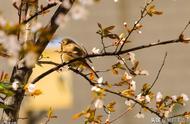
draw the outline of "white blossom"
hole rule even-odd
[[[136,114],[136,118],[139,118],[140,119],[145,117],[145,115],[140,112]]]
[[[31,31],[34,32],[38,31],[41,27],[42,29],[42,24],[38,22],[36,23],[31,27]]]
[[[118,60],[117,62],[123,65],[124,65],[124,60],[122,57],[123,60]]]
[[[95,104],[94,102],[95,108],[99,109],[103,108],[104,103],[102,99],[96,99]]]
[[[100,49],[99,49],[95,47],[92,49],[92,53],[97,54],[101,53],[100,52]]]
[[[148,76],[149,74],[150,73],[146,70],[142,70],[138,73],[141,75],[143,75]]]
[[[79,0],[80,3],[85,6],[93,5],[94,3],[94,1],[92,0]]]
[[[146,95],[145,98],[146,102],[150,103],[151,101],[151,99],[149,95]]]
[[[14,66],[18,61],[19,54],[21,47],[18,40],[17,41],[17,36],[13,35],[7,35],[5,32],[1,31],[0,32],[0,43],[1,43],[3,48],[6,49],[8,55],[12,56],[8,58],[8,61],[10,65]],[[6,22],[3,17],[0,16],[0,23],[1,27],[3,24],[1,23],[6,23]]]
[[[97,82],[99,83],[97,84],[102,84],[103,82],[103,77],[99,77],[101,78],[98,78]]]
[[[136,83],[133,79],[130,83],[130,89],[134,91],[136,90]]]
[[[55,21],[55,23],[61,27],[62,28],[64,28],[66,24],[69,20],[69,17],[64,15],[65,14],[59,14]]]
[[[171,111],[164,111],[164,117],[168,117],[170,112]]]
[[[19,82],[18,80],[15,80],[12,84],[13,91],[14,89],[16,91],[18,89],[19,85],[18,86]]]
[[[159,102],[162,100],[163,96],[161,93],[162,92],[158,92],[156,96],[156,101]]]
[[[131,100],[126,100],[125,103],[127,106],[132,106],[135,102]]]
[[[91,69],[95,71],[95,67],[93,66],[91,66]]]
[[[69,9],[71,6],[70,0],[64,0],[62,3],[62,4],[65,8]]]
[[[5,26],[7,23],[7,22],[4,17],[0,16],[0,24],[1,26]]]
[[[173,99],[171,100],[176,101],[177,100],[177,96],[175,95],[174,95],[170,97]]]
[[[86,17],[88,14],[87,10],[83,7],[79,5],[74,5],[76,6],[73,6],[70,12],[71,12],[71,16],[74,20],[85,19],[86,19]]]
[[[138,34],[142,34],[142,31],[140,30],[138,30]]]
[[[189,98],[186,94],[182,93],[181,96],[182,97],[184,101],[189,101]]]
[[[137,95],[136,100],[140,101],[141,102],[145,100],[144,95],[143,97],[141,92],[140,94]]]
[[[3,32],[1,30],[0,35],[0,43],[2,44],[3,48],[7,50],[7,54],[11,56],[11,57],[8,58],[8,61],[10,65],[15,65],[17,63],[20,49],[21,49],[21,47],[18,40],[17,41],[17,37],[13,35],[7,35]]]
[[[130,60],[132,64],[134,64],[136,59],[135,58],[135,53],[130,52],[128,53],[129,59]]]
[[[127,27],[127,22],[125,22],[123,23],[124,27]]]
[[[98,92],[102,91],[101,90],[99,87],[95,86],[94,85],[91,89],[91,91]]]
[[[126,79],[129,80],[133,79],[132,78],[132,76],[130,76],[126,71],[125,74],[124,74]]]
[[[171,112],[173,111],[175,104],[171,105],[168,111]]]
[[[36,89],[36,85],[34,84],[29,84],[28,87],[28,92],[33,93]]]
[[[33,67],[34,67],[35,64],[37,60],[37,54],[35,52],[31,51],[32,52],[28,52],[25,57],[26,66],[30,68]]]
[[[16,36],[13,35],[7,36],[6,40],[5,38],[5,40],[7,41],[3,42],[3,47],[4,45],[5,49],[7,49],[9,53],[14,54],[18,53],[18,52],[21,48],[21,46],[20,46]]]

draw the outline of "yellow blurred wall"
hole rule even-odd
[[[28,98],[31,101],[27,101],[27,105],[29,108],[30,109],[34,110],[47,109],[50,107],[57,109],[67,108],[71,107],[73,102],[72,85],[71,74],[67,71],[64,71],[60,72],[54,72],[41,80],[37,83],[37,89],[39,89],[42,91],[42,95]],[[45,59],[42,60],[51,61],[58,63],[60,63],[60,58],[59,54],[55,52],[55,49],[51,48],[48,49],[42,54],[51,58]],[[53,65],[44,65],[42,66],[36,65],[33,71],[33,73],[30,80],[34,79],[36,77],[40,74],[53,67],[55,66]]]

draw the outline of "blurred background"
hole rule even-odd
[[[37,114],[33,114],[32,122],[31,124],[38,124],[45,121],[44,119],[38,120],[38,118],[43,118],[47,110],[52,107],[58,117],[57,119],[53,119],[47,124],[59,124],[66,123],[70,124],[79,123],[83,123],[83,119],[76,120],[72,120],[72,115],[79,112],[89,105],[91,100],[91,86],[81,77],[71,72],[66,71],[62,73],[56,72],[40,81],[37,86],[41,88],[43,93],[41,96],[33,98],[26,98],[23,105],[21,117],[26,117],[26,112],[31,115],[31,112]],[[168,52],[168,56],[164,67],[158,81],[153,89],[154,93],[159,91],[166,95],[180,95],[181,93],[185,93],[190,96],[190,81],[190,58],[189,54],[190,50],[190,45],[186,44],[173,44],[171,45],[161,46],[140,50],[135,52],[136,58],[140,61],[141,67],[148,70],[150,74],[148,77],[136,77],[135,80],[137,83],[137,88],[139,91],[144,83],[152,83],[157,75],[158,70],[162,63],[165,52]],[[94,47],[101,48],[100,37],[95,33],[98,29],[97,22],[101,23],[104,26],[116,25],[116,29],[115,32],[120,33],[123,31],[123,22],[127,22],[131,27],[139,17],[140,11],[144,4],[144,0],[120,0],[116,3],[112,0],[101,0],[103,1],[88,8],[89,14],[87,19],[78,21],[72,20],[68,23],[64,29],[59,29],[57,32],[55,37],[60,38],[70,37],[82,44],[89,52]],[[190,0],[158,0],[154,3],[158,9],[164,12],[164,14],[160,16],[148,17],[144,19],[143,24],[142,34],[135,33],[131,38],[132,42],[129,47],[160,41],[168,40],[177,38],[187,23],[190,19]],[[114,124],[128,124],[126,123],[137,124],[141,123],[151,124],[151,118],[156,117],[148,112],[145,115],[145,119],[136,119],[135,116],[140,108],[141,107],[136,107],[132,112],[128,113],[116,122]],[[17,22],[17,13],[11,4],[13,0],[0,0],[0,10],[6,18],[14,22]],[[109,95],[105,102],[108,102],[113,100],[117,101],[117,112],[110,116],[114,118],[127,108],[124,103],[125,100],[116,96]],[[102,65],[107,68],[116,61],[115,58],[108,57],[103,59],[99,58],[95,59],[93,64],[97,70],[102,69]],[[57,62],[60,62],[59,57],[53,52],[57,49],[59,49],[59,43],[55,43],[50,45],[46,50],[45,55],[49,56]],[[35,77],[49,68],[51,66],[40,67],[37,65],[31,78]],[[7,66],[6,61],[7,60],[1,59],[0,71],[11,72],[12,68]],[[112,82],[116,81],[115,77],[110,73],[108,73],[103,75],[105,80],[108,80]],[[44,26],[51,17],[51,13],[49,14],[38,18],[43,22]],[[180,109],[177,112],[190,110],[190,102],[188,102],[186,108]],[[20,120],[20,124],[27,124],[27,121]],[[189,29],[187,30],[185,34],[190,37]],[[46,2],[45,0],[41,0],[40,2]],[[34,120],[38,121],[35,123]]]

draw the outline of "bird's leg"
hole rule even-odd
[[[63,59],[63,54],[61,52],[60,57],[62,64],[64,62]]]

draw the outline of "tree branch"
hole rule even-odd
[[[27,23],[34,18],[48,10],[53,7],[57,5],[56,3],[52,4],[49,4],[44,7],[39,11],[34,14],[30,17],[22,22],[22,24],[26,24]]]
[[[183,34],[190,25],[190,21],[188,21],[188,22],[185,26],[180,35],[184,35]]]
[[[163,68],[164,67],[167,56],[167,52],[166,52],[161,66],[156,77],[149,90],[153,89],[152,88],[155,84],[158,79]]]
[[[132,107],[133,109],[136,105],[136,102],[135,104],[126,110],[118,116],[109,122],[110,124],[113,123],[125,115],[131,110],[132,110]]]
[[[117,92],[104,88],[98,86],[98,87],[106,92],[119,96],[123,98],[125,98],[129,100],[131,100],[142,107],[143,108],[145,108],[150,112],[156,115],[162,119],[165,118],[159,114],[159,113],[155,111],[151,108],[150,108],[137,100],[131,97],[126,96],[121,94],[122,93]],[[88,81],[90,85],[95,86],[96,83],[92,81],[85,75],[79,71],[74,69],[70,68],[74,73],[75,71],[75,73],[80,75]]]
[[[67,62],[65,62],[55,67],[54,67],[43,73],[34,79],[31,83],[35,83],[37,82],[46,76],[53,72],[58,70],[60,68],[64,66],[72,63],[76,61],[83,60],[81,59],[93,58],[97,57],[110,56],[114,56],[124,54],[129,52],[143,49],[152,47],[157,46],[164,45],[168,44],[177,43],[189,42],[190,40],[190,39],[185,40],[187,41],[182,41],[181,39],[177,39],[175,40],[171,40],[154,43],[152,43],[145,45],[143,45],[135,47],[125,50],[116,52],[117,53],[113,52],[108,52],[100,54],[89,54],[83,57],[80,57]]]
[[[87,80],[90,84],[90,85],[95,86],[95,84],[98,84],[94,82],[89,79],[86,75],[75,69],[71,68],[69,68],[69,69],[77,74],[78,74]]]
[[[149,0],[151,1],[147,2],[146,3],[142,10],[141,9],[141,14],[139,19],[137,20],[133,26],[133,27],[128,34],[125,39],[123,43],[122,42],[120,49],[119,47],[119,51],[121,51],[125,44],[128,39],[131,35],[136,29],[136,27],[144,18],[145,17],[149,14],[146,12],[148,6],[154,2],[154,0]],[[117,51],[118,47],[117,47],[115,51]]]
[[[148,90],[146,91],[144,96],[146,96],[148,93],[153,87],[156,83],[156,82],[158,79],[163,68],[164,67],[167,56],[167,52],[166,52],[161,66],[159,70],[157,75],[156,76],[156,77],[154,81]]]
[[[24,89],[19,89],[15,92],[14,96],[6,97],[5,101],[3,102],[8,106],[14,108],[13,110],[11,109],[4,109],[5,113],[3,116],[3,123],[8,124],[17,124],[19,115],[20,108],[22,101],[24,97],[25,91]],[[70,8],[68,9],[65,8],[61,5],[60,5],[57,10],[52,17],[50,22],[44,29],[40,35],[35,45],[39,48],[37,52],[38,52],[38,57],[40,57],[42,53],[51,39],[55,32],[59,26],[55,23],[55,21],[58,15],[61,13],[65,15],[67,14]],[[24,84],[28,83],[28,80],[32,72],[32,68],[29,68],[25,66],[21,66],[25,60],[22,59],[15,65],[11,76],[10,83],[12,83],[16,80],[18,80],[20,84],[24,85]],[[28,3],[24,1],[23,6],[26,6],[23,12],[27,11],[27,7],[26,9]],[[25,17],[27,13],[23,13],[23,20],[25,20]],[[75,0],[70,0],[72,6]],[[25,36],[25,33],[22,33],[24,34],[20,36]],[[21,19],[20,22],[23,22]],[[24,32],[26,32],[24,28]],[[28,40],[26,38],[26,40],[24,42]],[[23,3],[23,0],[22,1]],[[19,36],[18,37],[19,39]],[[22,37],[21,38],[22,40]]]
[[[66,14],[68,13],[72,6],[75,1],[76,0],[70,0],[71,7],[69,8],[65,8],[62,3],[55,12],[51,19],[51,20],[48,25],[44,28],[39,37],[39,38],[36,43],[36,46],[39,48],[37,52],[38,52],[38,56],[42,55],[41,54],[44,50],[48,44],[49,42],[52,38],[54,34],[58,28],[59,27],[56,23],[56,20],[59,14],[67,15]]]
[[[46,64],[53,65],[57,66],[61,64],[51,61],[39,61],[36,63],[41,64]]]

